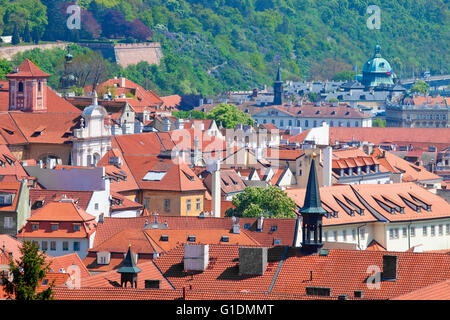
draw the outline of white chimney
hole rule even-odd
[[[324,187],[331,186],[332,184],[332,147],[328,146],[327,147],[323,149],[323,180],[322,184]]]
[[[121,82],[121,87],[125,87],[125,82],[126,78],[122,77],[120,78]]]
[[[214,217],[216,217],[220,218],[221,216],[221,185],[220,180],[221,182],[220,173],[220,162],[217,160],[210,160],[207,165],[207,171],[211,172],[212,178],[212,210]]]

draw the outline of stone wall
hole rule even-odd
[[[42,44],[34,45],[28,45],[10,46],[0,47],[0,58],[5,58],[3,59],[11,60],[15,54],[25,51],[30,50],[37,48],[44,50],[46,49],[50,49],[58,47],[64,49],[69,44],[65,42],[57,42],[55,43]]]

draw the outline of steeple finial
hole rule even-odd
[[[98,98],[96,90],[93,90],[93,92],[92,105],[96,105],[94,106],[98,105]]]

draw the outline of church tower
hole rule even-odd
[[[313,254],[318,252],[323,245],[322,240],[322,219],[326,212],[321,205],[319,186],[316,170],[315,161],[315,153],[313,153],[306,191],[303,207],[299,211],[302,217],[302,238],[301,249],[304,254]]]
[[[98,99],[95,90],[93,94],[92,104],[84,109],[81,116],[79,129],[74,129],[74,137],[72,151],[72,164],[76,166],[95,166],[99,161],[111,147],[111,124],[105,123],[108,115],[106,109],[102,106],[98,104]]]
[[[283,101],[282,102],[283,92],[283,82],[281,79],[281,75],[280,66],[278,66],[278,69],[276,79],[273,86],[274,92],[274,96],[273,105],[282,105]]]
[[[130,283],[132,288],[137,288],[137,274],[142,270],[136,266],[131,249],[131,244],[128,249],[128,251],[123,261],[121,267],[116,271],[121,274],[121,287],[125,286],[126,288],[128,282]]]
[[[42,71],[32,62],[27,58],[18,68],[16,72],[5,75],[9,82],[9,110],[12,111],[37,112],[47,112],[47,80],[50,75]]]

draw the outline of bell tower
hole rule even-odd
[[[283,87],[283,82],[281,79],[281,75],[280,66],[278,66],[277,74],[276,79],[273,86],[274,94],[273,106],[274,105],[282,105]]]
[[[128,251],[122,263],[122,266],[116,271],[121,274],[121,286],[122,288],[125,284],[125,287],[127,287],[127,283],[129,282],[132,288],[137,288],[137,274],[142,270],[136,266],[131,249],[131,245],[129,245]]]
[[[309,174],[305,198],[303,206],[299,211],[302,217],[302,238],[301,249],[304,254],[313,254],[318,252],[323,245],[322,238],[322,219],[326,212],[321,205],[319,186],[316,170],[315,161],[315,152],[312,156],[311,166]]]
[[[47,80],[50,75],[42,71],[32,62],[27,58],[17,69],[17,71],[6,75],[6,77],[9,81],[9,110],[12,111],[37,112],[47,112]]]

